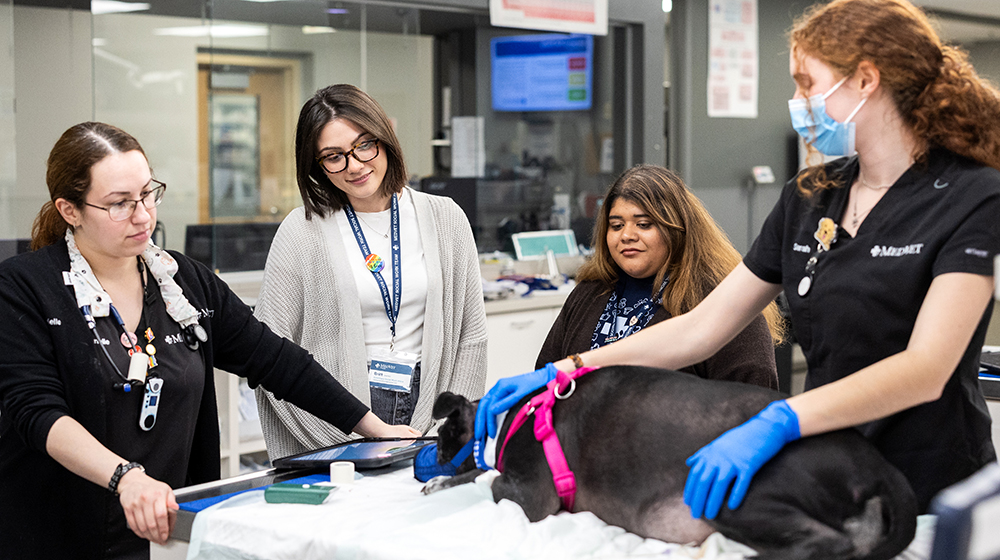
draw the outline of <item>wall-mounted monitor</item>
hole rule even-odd
[[[557,111],[590,109],[592,104],[593,52],[593,37],[589,35],[537,34],[533,35],[498,37],[491,40],[491,73],[492,106],[495,111]]]

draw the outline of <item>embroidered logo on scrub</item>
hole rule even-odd
[[[936,179],[934,184],[934,188],[937,189],[943,189],[949,186],[949,182],[941,182],[941,180],[940,179]]]
[[[873,258],[882,257],[899,257],[909,255],[921,254],[920,253],[924,243],[918,243],[900,247],[884,246],[874,245],[871,250],[871,255]]]
[[[814,233],[814,237],[819,243],[823,251],[829,251],[833,242],[836,240],[837,232],[837,225],[830,217],[824,217],[819,220],[817,229]]]
[[[989,258],[989,251],[973,248],[965,248],[964,254],[982,258]]]

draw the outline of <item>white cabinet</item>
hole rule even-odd
[[[556,295],[540,295],[518,301],[487,302],[488,352],[487,391],[500,378],[526,373],[534,370],[535,362],[542,345],[565,300],[565,294]]]
[[[227,478],[240,475],[241,457],[258,464],[266,458],[266,447],[262,436],[254,398],[245,381],[236,376],[220,370],[215,370],[216,393],[219,412],[220,436],[221,476]],[[248,470],[256,470],[252,467]]]

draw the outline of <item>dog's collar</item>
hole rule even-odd
[[[563,508],[568,511],[572,511],[575,502],[576,484],[575,477],[566,460],[564,452],[554,429],[552,409],[557,399],[562,400],[569,398],[574,392],[576,385],[575,380],[585,374],[598,368],[584,367],[569,373],[559,371],[555,379],[548,383],[545,390],[528,401],[518,412],[512,422],[497,456],[497,470],[503,473],[503,452],[511,437],[527,420],[530,415],[535,414],[534,434],[537,441],[542,443],[545,456],[551,470],[557,494],[561,499]]]

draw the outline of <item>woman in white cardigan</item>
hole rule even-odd
[[[475,242],[466,216],[452,199],[425,194],[405,187],[406,173],[399,142],[383,109],[369,96],[352,85],[332,85],[317,92],[301,109],[296,135],[297,180],[304,204],[285,217],[271,246],[255,314],[274,331],[307,349],[335,378],[389,424],[408,424],[424,433],[432,425],[431,408],[437,395],[446,390],[477,400],[485,390],[486,358],[486,322]],[[276,458],[345,441],[349,436],[328,423],[257,388],[259,414],[269,455]]]

